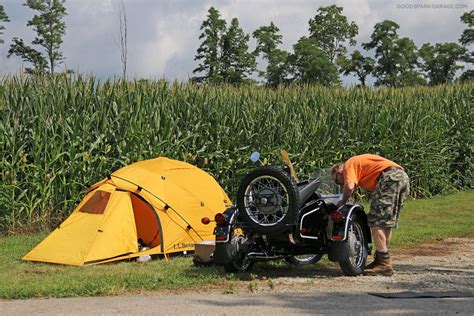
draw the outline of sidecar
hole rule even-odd
[[[223,266],[228,272],[249,271],[255,262],[268,260],[283,259],[292,264],[305,264],[317,262],[323,255],[328,255],[329,260],[339,262],[341,268],[345,274],[353,276],[361,274],[366,263],[371,238],[367,223],[367,218],[362,206],[356,204],[339,207],[323,198],[317,191],[320,185],[319,179],[297,182],[287,170],[270,166],[263,166],[253,170],[246,175],[240,184],[237,195],[237,205],[229,208],[223,213],[216,214],[215,223],[216,247],[213,256],[214,263]]]

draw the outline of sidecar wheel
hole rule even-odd
[[[280,231],[289,224],[293,224],[298,210],[299,202],[299,192],[289,175],[282,170],[278,168],[270,166],[266,166],[255,169],[246,175],[240,184],[237,195],[237,205],[241,216],[250,229],[258,233],[266,234]]]
[[[285,261],[290,264],[293,265],[309,265],[317,263],[322,257],[324,255],[320,254],[312,254],[308,255],[304,255],[294,256],[285,257]]]
[[[338,262],[341,268],[345,275],[350,276],[356,276],[362,274],[363,270],[366,265],[368,252],[368,248],[364,226],[362,221],[355,216],[354,216],[348,229],[348,238],[347,242],[351,243],[350,244],[351,250],[352,253],[348,260]]]
[[[247,258],[246,255],[248,251],[242,249],[242,245],[248,241],[246,235],[234,235],[229,243],[232,245],[232,259],[230,262],[223,264],[224,270],[229,273],[238,273],[247,272],[251,270],[254,264],[254,262]]]
[[[240,260],[238,259],[227,264],[223,265],[224,269],[227,273],[238,273],[249,272],[253,267],[254,263],[247,259]]]

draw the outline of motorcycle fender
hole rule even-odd
[[[226,264],[232,261],[235,255],[235,248],[229,243],[216,243],[215,251],[214,252],[213,259],[214,263],[219,264]]]
[[[338,261],[336,262],[344,261],[348,260],[350,258],[351,252],[349,244],[347,241],[332,241],[330,246],[329,248],[328,257],[330,261]]]
[[[345,215],[345,220],[341,223],[333,225],[332,236],[337,236],[337,235],[342,237],[342,241],[347,241],[348,227],[352,219],[353,215],[359,216],[363,221],[365,223],[367,235],[366,237],[370,242],[370,232],[367,225],[367,216],[363,210],[363,207],[359,205],[347,205],[347,204],[338,209]]]

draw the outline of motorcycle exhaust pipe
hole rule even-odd
[[[249,259],[258,260],[271,260],[280,259],[284,257],[282,256],[269,256],[268,254],[264,253],[250,252],[252,253],[249,253],[245,256]]]

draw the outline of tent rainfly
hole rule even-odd
[[[203,240],[213,239],[212,225],[201,224],[201,217],[213,218],[216,213],[221,212],[231,203],[225,192],[212,176],[200,169],[187,163],[160,157],[155,159],[137,162],[118,170],[105,179],[91,186],[83,199],[69,217],[37,246],[24,256],[23,260],[36,261],[70,265],[85,265],[102,263],[132,258],[145,255],[165,255],[178,252],[193,251],[195,244]],[[150,249],[141,251],[145,246]]]

